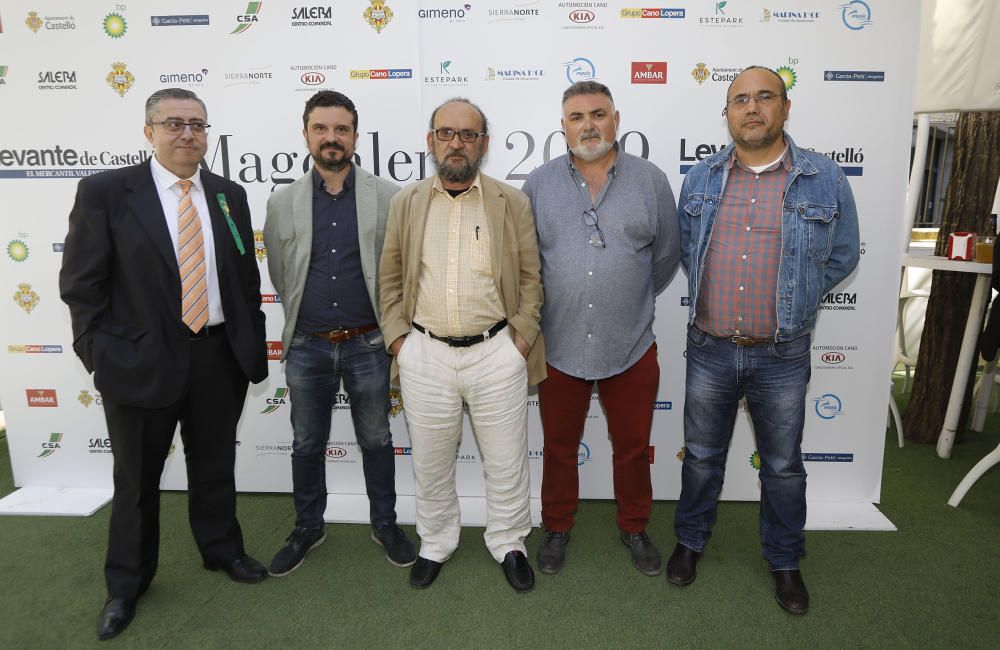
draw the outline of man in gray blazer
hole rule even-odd
[[[270,195],[264,234],[271,280],[281,299],[285,317],[282,358],[290,394],[293,433],[292,470],[296,522],[293,530],[270,564],[270,576],[285,576],[300,565],[307,553],[325,541],[324,518],[327,502],[325,452],[330,432],[332,411],[342,382],[349,398],[355,433],[362,452],[363,470],[369,499],[373,541],[384,547],[388,561],[403,568],[415,562],[415,548],[395,521],[395,460],[389,424],[390,398],[389,373],[391,364],[379,325],[378,271],[390,199],[400,188],[365,171],[352,161],[358,136],[358,113],[351,99],[336,91],[319,91],[306,102],[303,133],[315,166],[292,184]]]

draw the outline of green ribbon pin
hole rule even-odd
[[[216,197],[218,204],[224,215],[228,225],[237,248],[241,256],[245,254],[245,248],[236,226],[230,214],[230,210],[224,193],[217,193]]]

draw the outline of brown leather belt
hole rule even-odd
[[[378,324],[371,324],[354,328],[340,329],[324,332],[315,332],[310,335],[324,339],[332,343],[340,343],[345,342],[361,334],[373,331],[378,328]]]
[[[775,340],[771,338],[759,338],[735,335],[727,338],[729,341],[738,346],[745,347],[752,347],[768,345]]]

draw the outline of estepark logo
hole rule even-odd
[[[465,86],[469,84],[469,76],[458,74],[458,70],[452,67],[454,62],[450,60],[444,60],[439,62],[439,74],[432,76],[423,76],[424,85],[433,86]]]
[[[288,387],[278,387],[275,391],[274,396],[265,400],[266,404],[265,409],[261,411],[261,414],[270,414],[278,410],[282,406],[286,405],[286,398],[288,394]]]
[[[665,85],[667,82],[667,62],[631,62],[631,84],[658,84]]]
[[[292,9],[291,20],[290,26],[294,27],[313,27],[332,26],[332,8],[329,6],[303,6]]]
[[[52,344],[12,344],[7,347],[8,353],[20,353],[33,354],[52,353],[59,354],[63,353],[63,346]]]
[[[827,393],[819,397],[813,399],[814,403],[815,412],[818,417],[824,420],[832,420],[843,414],[843,404],[840,398],[835,394],[831,393]]]
[[[77,90],[77,76],[75,70],[50,70],[39,72],[37,81],[39,90]]]
[[[621,8],[620,13],[620,19],[684,19],[686,16],[686,9],[682,8]]]
[[[54,408],[59,406],[58,401],[57,394],[55,389],[26,389],[27,407],[37,407]]]
[[[742,27],[744,24],[744,18],[740,15],[738,15],[739,9],[733,6],[734,3],[730,0],[722,0],[714,3],[714,14],[699,16],[698,20],[699,25],[707,27]]]
[[[283,350],[283,343],[280,341],[266,341],[267,351],[267,359],[270,361],[280,361]]]
[[[245,13],[236,16],[236,21],[237,25],[230,34],[242,34],[259,22],[263,2],[257,1],[249,1]]]
[[[50,433],[49,441],[41,443],[42,452],[39,454],[38,458],[43,458],[48,457],[55,453],[59,449],[61,448],[61,444],[63,433]]]
[[[367,69],[351,70],[349,76],[349,80],[372,80],[395,79],[412,79],[412,68],[404,69]]]

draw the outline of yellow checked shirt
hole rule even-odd
[[[504,311],[493,276],[490,253],[490,235],[487,225],[480,179],[478,174],[469,190],[453,198],[444,188],[435,176],[424,236],[413,321],[437,335],[458,337],[480,334],[505,317]]]

